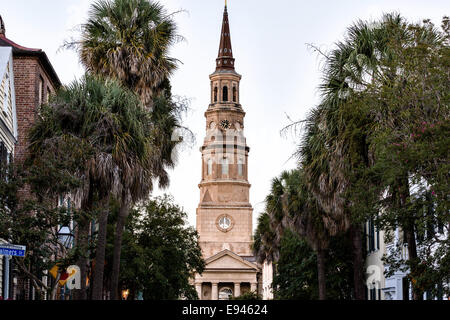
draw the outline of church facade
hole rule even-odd
[[[206,136],[203,145],[200,149],[202,156],[202,179],[200,185],[200,202],[197,209],[196,224],[199,235],[199,241],[206,264],[205,272],[195,275],[195,286],[200,300],[226,300],[232,296],[237,297],[246,292],[260,292],[260,268],[256,263],[251,247],[252,241],[252,218],[253,210],[249,198],[250,184],[248,180],[248,157],[249,151],[244,134],[244,121],[245,113],[240,103],[240,84],[241,76],[235,70],[235,62],[232,49],[227,7],[225,6],[218,57],[216,61],[216,71],[210,75],[211,89],[211,102],[205,114],[206,122]]]

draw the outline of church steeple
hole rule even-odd
[[[216,70],[234,70],[234,64],[235,60],[233,57],[231,41],[230,29],[229,24],[227,7],[227,3],[225,1],[225,7],[223,16],[223,20],[221,33],[221,37],[218,56],[216,60]]]
[[[244,132],[245,128],[244,119],[246,114],[240,103],[240,83],[242,76],[236,72],[231,43],[227,6],[225,2],[219,50],[215,72],[209,75],[211,86],[211,102],[205,113],[205,123],[206,135],[200,151],[202,156],[200,191],[200,201],[197,209],[196,224],[199,237],[199,243],[205,262],[205,268],[202,275],[196,273],[194,281],[198,295],[201,300],[217,300],[230,294],[236,297],[241,295],[241,285],[246,287],[246,291],[257,291],[260,271],[257,265],[251,262],[253,254],[252,248],[253,210],[249,200],[251,186],[248,180],[248,158],[250,150],[246,143]],[[234,284],[230,289],[230,283]]]

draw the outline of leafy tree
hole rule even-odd
[[[307,242],[301,239],[294,233],[288,229],[285,233],[281,241],[280,258],[277,263],[272,285],[274,292],[274,298],[284,300],[313,300],[318,299],[317,272],[317,259],[316,255]]]
[[[204,265],[196,231],[191,227],[186,227],[186,221],[187,215],[180,207],[173,203],[173,199],[165,194],[163,197],[159,197],[145,201],[133,209],[127,221],[124,236],[124,241],[120,277],[120,287],[124,289],[130,289],[131,293],[130,298],[135,298],[138,292],[143,292],[144,299],[159,300],[167,300],[178,299],[182,297],[189,299],[198,299],[197,294],[193,285],[189,281],[194,272],[203,272]],[[110,243],[114,242],[110,238]]]
[[[68,244],[60,236],[59,231],[61,227],[70,225],[70,221],[77,220],[80,215],[79,211],[57,206],[53,199],[57,199],[57,192],[67,190],[76,185],[77,178],[66,172],[62,172],[56,168],[62,163],[43,157],[39,163],[25,168],[21,165],[11,164],[7,166],[0,165],[0,223],[0,237],[12,243],[26,246],[25,257],[12,257],[12,264],[18,268],[20,277],[29,281],[35,290],[37,299],[43,299],[45,294],[48,294],[48,299],[55,300],[58,281],[62,272],[58,271],[55,282],[51,280],[50,284],[42,281],[45,271],[58,264],[61,270],[74,262],[74,252]],[[45,178],[45,182],[39,189],[38,182]],[[45,188],[52,184],[52,191]]]
[[[398,259],[398,252],[393,252],[386,260],[390,266],[390,273],[401,268],[409,270],[415,299],[420,299],[425,291],[436,293],[437,287],[448,282],[448,253],[449,249],[448,228],[449,221],[448,184],[449,161],[448,157],[449,133],[449,76],[448,72],[450,63],[449,44],[449,19],[444,17],[441,32],[427,19],[421,24],[402,24],[402,28],[396,30],[402,37],[392,37],[389,43],[390,58],[385,57],[379,61],[379,68],[386,71],[375,74],[372,82],[365,91],[355,95],[348,108],[354,109],[358,113],[366,113],[378,122],[369,135],[370,147],[373,151],[374,163],[370,170],[366,170],[360,184],[370,183],[375,186],[371,191],[379,195],[383,193],[383,197],[372,199],[370,205],[384,214],[376,216],[379,226],[388,231],[400,226],[403,230],[408,248],[408,260]],[[361,193],[356,191],[353,198],[359,197]],[[448,292],[448,286],[443,288]]]
[[[317,256],[305,240],[301,239],[297,234],[288,229],[284,234],[281,241],[280,258],[276,265],[277,267],[274,275],[273,284],[275,299],[288,300],[314,300],[319,298],[319,291],[317,279]],[[327,267],[326,271],[327,295],[328,299],[347,299],[351,298],[353,285],[352,272],[352,262],[350,240],[349,233],[343,236],[333,238],[330,242],[330,247],[327,253]]]
[[[440,195],[448,194],[448,178],[446,138],[448,134],[448,82],[441,79],[448,79],[448,18],[444,19],[443,32],[438,32],[428,20],[422,25],[410,24],[398,14],[386,14],[377,22],[358,21],[349,28],[346,39],[337,43],[335,48],[329,54],[321,52],[325,60],[321,102],[302,123],[306,128],[298,150],[298,155],[306,174],[308,187],[323,209],[322,217],[326,228],[331,235],[340,234],[350,229],[353,238],[355,299],[363,299],[363,258],[361,232],[361,223],[370,218],[377,219],[380,225],[394,227],[401,226],[408,245],[408,264],[412,277],[416,283],[420,272],[417,244],[418,227],[426,220],[418,209],[427,192],[438,193],[433,189],[445,191]],[[445,201],[430,201],[428,207],[435,205],[445,213]],[[426,130],[433,142],[427,141],[421,146],[418,142]],[[414,299],[420,299],[422,295],[418,285],[414,284]],[[440,216],[431,214],[432,220]],[[428,187],[438,181],[432,188]]]

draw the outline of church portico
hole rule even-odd
[[[195,280],[195,285],[198,295],[203,300],[225,300],[226,293],[236,298],[242,294],[251,291],[256,293],[258,284],[258,274],[259,270],[256,265],[243,259],[243,258],[228,250],[224,250],[206,260],[207,267],[205,271],[202,275],[196,275]]]

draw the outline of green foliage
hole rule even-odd
[[[319,298],[318,291],[317,256],[305,240],[303,240],[295,233],[287,229],[281,241],[280,258],[276,264],[276,270],[273,281],[274,295],[275,299],[286,300],[315,300]],[[351,245],[350,240],[348,235],[333,238],[330,244],[330,248],[327,254],[327,267],[326,271],[327,291],[327,299],[350,299],[352,294],[353,279],[352,278],[352,268]]]
[[[113,0],[109,1],[98,0],[90,8],[88,21],[82,25],[82,36],[80,41],[72,44],[78,47],[81,61],[88,71],[105,77],[119,80],[126,86],[138,94],[145,106],[150,106],[153,98],[168,87],[167,79],[176,68],[177,60],[168,56],[169,48],[181,38],[176,32],[177,27],[172,18],[172,14],[168,14],[162,5],[154,1],[140,0]]]
[[[417,256],[406,260],[399,259],[398,250],[394,251],[384,259],[392,265],[391,272],[408,266],[415,291],[420,295],[425,291],[436,293],[437,287],[443,283],[447,283],[450,272],[448,263],[449,241],[448,236],[449,214],[449,161],[448,146],[450,142],[450,93],[450,78],[448,72],[450,65],[450,55],[448,25],[448,19],[443,18],[443,31],[438,30],[431,22],[426,20],[421,24],[409,24],[402,29],[405,35],[403,39],[392,39],[389,44],[393,57],[379,61],[380,68],[390,71],[374,76],[372,84],[364,92],[356,96],[351,104],[359,110],[370,105],[369,113],[379,121],[370,133],[370,142],[375,158],[374,164],[367,172],[367,181],[377,181],[374,194],[385,192],[382,200],[375,199],[369,204],[384,212],[377,218],[377,224],[387,230],[392,230],[398,226],[413,225],[417,245]],[[444,285],[444,292],[448,294],[450,289]]]
[[[379,21],[359,21],[350,26],[344,40],[337,42],[335,48],[328,53],[323,53],[325,60],[321,87],[322,99],[318,106],[312,109],[306,120],[301,122],[305,130],[300,142],[297,154],[305,174],[305,185],[319,205],[325,229],[332,235],[342,234],[351,226],[358,225],[370,218],[375,220],[378,227],[388,231],[400,227],[408,240],[409,259],[400,261],[397,251],[388,258],[391,273],[400,268],[409,270],[416,299],[426,290],[431,291],[442,283],[448,283],[448,259],[449,191],[448,187],[450,163],[448,158],[449,132],[449,66],[450,62],[449,45],[449,17],[444,17],[440,31],[428,19],[419,24],[410,23],[398,14],[385,14]],[[276,234],[274,238],[279,242],[280,235]]]
[[[139,291],[143,292],[144,299],[155,300],[169,300],[184,297],[190,299],[198,299],[194,286],[189,283],[189,278],[196,272],[203,273],[204,263],[199,245],[197,232],[191,227],[185,227],[187,214],[180,207],[173,203],[173,199],[167,195],[145,201],[134,209],[129,216],[124,234],[121,259],[120,279],[121,287],[130,289],[136,295]],[[109,241],[111,250],[111,245],[113,241],[112,236]]]
[[[240,300],[253,301],[262,300],[262,297],[260,296],[255,292],[254,292],[249,291],[242,294],[238,297],[231,297],[230,300]]]
[[[274,295],[274,299],[287,300],[309,300],[318,299],[317,272],[317,262],[316,255],[307,242],[299,238],[300,237],[288,229],[281,240],[280,258],[276,265],[276,270],[273,281]]]
[[[116,82],[110,80],[104,81],[98,78],[86,75],[81,81],[75,81],[70,85],[61,89],[48,105],[44,105],[41,109],[41,116],[30,131],[30,149],[31,154],[29,162],[40,162],[48,157],[52,157],[55,163],[61,163],[59,169],[71,172],[83,178],[81,188],[84,194],[91,192],[96,193],[99,199],[106,197],[110,193],[121,195],[121,189],[127,187],[131,183],[125,179],[130,179],[135,176],[130,172],[136,164],[148,168],[151,154],[149,146],[150,115],[145,111],[136,95],[122,87]],[[119,177],[115,172],[122,172]]]
[[[62,241],[58,233],[62,226],[70,226],[70,221],[77,220],[81,213],[77,210],[56,206],[56,202],[47,197],[43,197],[43,194],[57,196],[53,193],[48,191],[39,193],[32,190],[39,190],[35,182],[40,180],[40,176],[47,174],[55,179],[49,179],[46,183],[51,183],[55,191],[68,189],[67,181],[76,181],[75,177],[59,172],[53,167],[35,165],[27,168],[10,164],[8,167],[1,167],[2,175],[5,179],[0,179],[0,238],[12,243],[26,246],[26,252],[25,257],[13,257],[13,263],[18,268],[20,276],[31,281],[32,286],[36,289],[37,299],[41,299],[44,293],[51,294],[56,283],[50,286],[42,282],[45,271],[57,264],[63,269],[74,262],[74,250]]]

